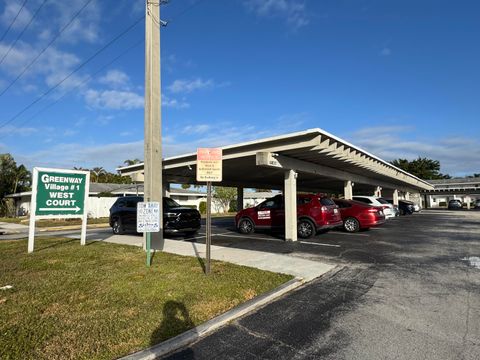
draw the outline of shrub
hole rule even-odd
[[[202,214],[206,214],[207,203],[205,202],[200,202],[199,207],[199,212]]]
[[[237,200],[235,199],[236,200],[231,200],[229,204],[229,210],[227,211],[232,212],[236,212],[237,210]]]

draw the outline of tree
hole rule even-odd
[[[4,198],[6,195],[18,192],[26,191],[30,189],[31,179],[31,174],[24,165],[17,166],[17,165],[13,157],[9,154],[0,154],[0,213],[5,214],[15,213],[11,211],[11,203],[7,203]]]
[[[189,184],[181,184],[181,188],[186,190],[187,189],[188,189],[192,186]]]
[[[128,159],[124,161],[123,165],[128,166],[129,166],[141,163],[142,161],[140,159],[134,158],[136,159]]]
[[[100,176],[104,175],[107,173],[105,169],[102,167],[96,167],[90,170],[92,181],[93,182],[99,182]]]
[[[237,189],[235,188],[230,187],[214,186],[213,189],[213,195],[220,208],[225,212],[228,211],[229,207],[231,201],[236,199],[237,195]]]
[[[391,163],[395,166],[408,172],[422,179],[427,180],[442,179],[446,179],[450,178],[450,175],[440,173],[440,163],[438,160],[434,160],[420,157],[412,161],[405,159],[401,159],[393,160]]]

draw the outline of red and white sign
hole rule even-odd
[[[197,181],[202,182],[222,182],[222,148],[197,148],[197,166],[196,177]]]

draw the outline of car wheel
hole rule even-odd
[[[401,216],[405,215],[406,215],[406,214],[405,210],[401,209],[400,210],[400,215],[403,215]]]
[[[353,218],[354,217],[350,217],[344,220],[344,229],[348,232],[352,233],[357,232],[360,230],[360,225],[357,219]]]
[[[245,234],[249,234],[253,232],[254,232],[254,226],[253,222],[249,219],[247,218],[243,218],[245,219],[241,219],[238,225],[238,229],[240,233]]]
[[[297,230],[298,234],[299,237],[304,239],[312,237],[316,232],[316,229],[314,225],[310,220],[306,219],[302,219],[298,222],[297,226]]]
[[[120,219],[118,219],[113,222],[112,230],[114,234],[120,235],[124,233],[124,229]]]

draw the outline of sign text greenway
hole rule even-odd
[[[82,215],[85,211],[84,207],[85,195],[86,173],[67,173],[43,171],[38,171],[36,214],[37,216],[50,215]]]

